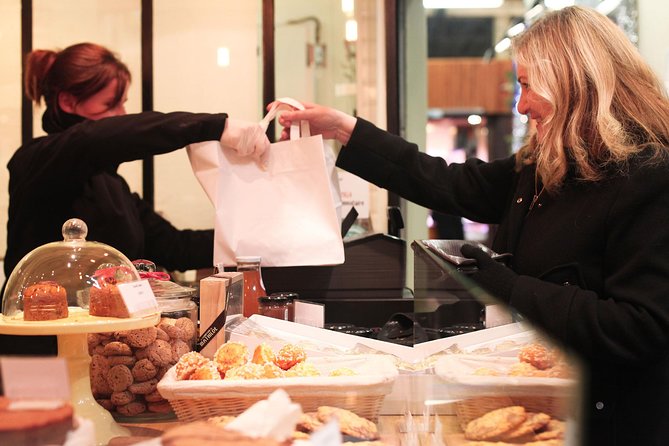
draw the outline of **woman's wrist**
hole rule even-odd
[[[349,141],[356,124],[357,118],[341,112],[341,120],[340,124],[337,128],[335,136],[335,139],[343,145],[347,145]]]

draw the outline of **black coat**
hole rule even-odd
[[[415,145],[380,130],[359,119],[348,145],[340,152],[337,165],[422,206],[466,217],[471,220],[499,225],[492,248],[496,251],[513,253],[512,269],[520,275],[512,290],[511,306],[568,350],[577,354],[584,366],[583,426],[585,434],[583,445],[667,445],[669,439],[669,163],[643,164],[641,154],[625,172],[612,171],[608,178],[597,183],[568,180],[558,195],[551,196],[544,192],[531,212],[528,206],[535,192],[534,165],[515,172],[513,157],[488,163],[471,159],[462,164],[447,165],[443,160],[420,153]]]
[[[45,243],[64,240],[61,231],[63,223],[73,217],[82,219],[88,226],[87,240],[105,243],[119,250],[130,259],[148,259],[169,270],[185,270],[213,266],[213,230],[179,230],[158,214],[130,188],[117,171],[119,164],[173,151],[192,143],[221,139],[227,114],[209,114],[145,112],[93,121],[62,113],[58,123],[50,113],[45,113],[43,126],[49,135],[36,138],[18,149],[8,163],[10,177],[7,235],[7,249],[4,260],[5,276],[9,276],[16,265],[26,254]],[[41,347],[34,351],[35,342],[11,348],[6,339],[0,351],[22,353],[40,353]]]

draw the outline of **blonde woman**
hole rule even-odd
[[[337,165],[427,208],[499,225],[492,247],[495,251],[514,253],[508,269],[469,244],[462,248],[463,255],[476,259],[480,268],[470,279],[558,340],[566,349],[577,354],[585,366],[581,443],[585,445],[665,445],[669,440],[669,188],[669,102],[658,79],[625,36],[608,18],[584,7],[571,7],[553,12],[538,21],[514,41],[517,75],[522,91],[517,109],[536,123],[527,143],[516,155],[487,163],[471,158],[464,163],[447,165],[443,160],[420,153],[415,145],[379,129],[364,120],[313,103],[304,111],[286,112],[280,119],[285,127],[295,120],[309,119],[312,130],[343,143]]]

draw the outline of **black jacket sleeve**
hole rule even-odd
[[[509,193],[515,180],[515,162],[513,157],[489,163],[476,159],[470,159],[461,164],[455,163],[449,165],[441,158],[428,155],[419,151],[417,145],[382,130],[359,117],[347,146],[342,147],[337,160],[337,166],[424,207],[482,222],[495,223],[500,221],[505,211]]]
[[[56,184],[61,184],[65,187],[76,182],[83,182],[92,175],[106,169],[113,168],[124,162],[139,160],[149,156],[171,152],[192,143],[214,140],[219,140],[225,126],[227,114],[216,114],[177,112],[169,113],[145,112],[107,118],[95,121],[87,120],[63,131],[38,139],[33,143],[17,151],[10,162],[10,171],[19,172],[29,166],[30,177],[22,179],[31,183],[31,187],[45,187],[52,188]],[[48,137],[43,143],[39,141]]]

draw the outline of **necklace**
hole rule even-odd
[[[542,183],[542,186],[540,190],[538,190],[538,177],[535,173],[535,175],[534,194],[529,207],[528,212],[532,210],[543,192],[544,192],[545,187]]]

